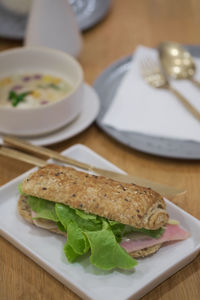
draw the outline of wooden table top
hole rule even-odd
[[[116,60],[133,52],[137,45],[155,46],[163,40],[171,40],[186,44],[200,44],[200,0],[170,0],[166,1],[154,0],[113,0],[111,9],[105,20],[83,34],[84,47],[79,59],[85,73],[85,81],[92,85],[97,76],[107,67]],[[184,201],[180,201],[179,206],[197,218],[200,218],[200,199],[199,195],[200,161],[191,161],[167,159],[153,156],[139,152],[122,145],[110,138],[94,124],[77,136],[50,147],[59,152],[77,143],[84,144],[129,173],[152,180],[187,190],[189,195]],[[0,300],[11,300],[32,299],[36,300],[63,299],[78,299],[80,298],[54,278],[4,239],[0,237]],[[142,298],[144,300],[156,299],[169,300],[179,299],[186,300],[200,299],[200,255],[194,261],[172,276]],[[32,166],[12,159],[7,159],[0,157],[0,186],[28,170]],[[23,45],[20,41],[15,41],[0,39],[0,50]]]

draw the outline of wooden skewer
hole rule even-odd
[[[94,171],[95,168],[94,167],[82,162],[72,159],[61,154],[57,152],[47,148],[39,146],[36,146],[25,141],[21,139],[15,137],[11,137],[5,136],[3,139],[4,143],[15,147],[18,149],[25,150],[31,153],[44,155],[45,156],[49,158],[55,159],[57,160],[73,166],[75,166],[84,170],[90,171],[90,170]]]
[[[38,158],[31,155],[26,154],[16,150],[5,147],[1,147],[0,150],[0,154],[6,157],[7,157],[23,161],[31,164],[35,166],[42,167],[46,165],[47,163],[46,161]]]
[[[87,171],[95,173],[99,175],[111,178],[111,179],[126,183],[134,183],[142,186],[149,187],[158,192],[164,197],[171,199],[184,196],[185,198],[186,191],[154,182],[150,181],[146,179],[137,177],[132,175],[122,174],[115,172],[94,167],[94,166],[72,159],[61,154],[55,151],[42,147],[33,145],[21,139],[14,137],[7,137],[9,136],[3,138],[4,142],[7,144],[15,147],[22,150],[25,150],[31,153],[44,155],[48,157],[48,158],[52,158],[65,163],[69,165],[74,166]],[[14,150],[11,151],[11,149],[2,147],[0,153],[0,154],[24,161],[40,167],[41,167],[47,164],[46,160],[42,160],[33,156]]]

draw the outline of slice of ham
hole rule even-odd
[[[33,223],[37,226],[41,228],[48,229],[57,229],[57,225],[56,222],[54,222],[50,220],[38,218],[34,219],[37,215],[34,211],[31,211]]]
[[[171,225],[167,224],[165,230],[163,234],[160,238],[156,239],[143,236],[143,238],[141,238],[141,234],[139,239],[135,239],[133,234],[132,233],[133,239],[131,239],[131,234],[127,240],[122,241],[120,245],[129,253],[153,246],[162,243],[167,242],[180,240],[184,240],[188,238],[190,234],[188,232],[181,228],[177,225]]]

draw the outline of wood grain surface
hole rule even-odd
[[[83,34],[83,49],[79,59],[85,74],[85,81],[92,85],[97,76],[107,67],[116,60],[133,52],[137,45],[156,46],[160,41],[171,40],[187,44],[200,44],[200,0],[113,0],[110,12],[104,20]],[[153,156],[136,151],[120,144],[109,137],[94,124],[90,128],[73,138],[50,147],[59,152],[76,143],[84,144],[129,173],[163,183],[188,190],[188,198],[180,201],[178,205],[194,216],[200,219],[200,193],[199,189],[200,177],[200,162],[168,159]],[[81,299],[4,239],[0,237],[0,300],[48,300],[53,299],[74,300]],[[194,261],[165,281],[142,298],[142,300],[152,300],[156,299],[167,300],[179,299],[184,300],[200,300],[200,255]],[[31,168],[30,165],[13,160],[0,157],[0,186]],[[0,50],[21,46],[23,42],[0,39]]]

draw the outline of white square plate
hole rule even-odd
[[[190,232],[191,236],[186,240],[162,247],[155,255],[144,259],[138,259],[139,264],[134,271],[124,271],[120,270],[108,271],[102,271],[97,269],[90,264],[88,256],[73,264],[68,263],[64,255],[63,248],[65,242],[65,238],[29,224],[20,217],[17,212],[17,204],[18,196],[17,185],[34,169],[16,178],[0,188],[0,234],[12,243],[18,248],[41,266],[48,272],[84,299],[102,300],[100,299],[109,300],[115,298],[115,300],[136,299],[141,297],[188,263],[197,256],[200,249],[200,222],[196,219],[167,200],[167,209],[171,218],[178,220],[184,228]],[[120,169],[110,163],[88,148],[82,145],[76,145],[63,152],[66,155],[78,160],[103,168],[118,172],[122,172]]]

